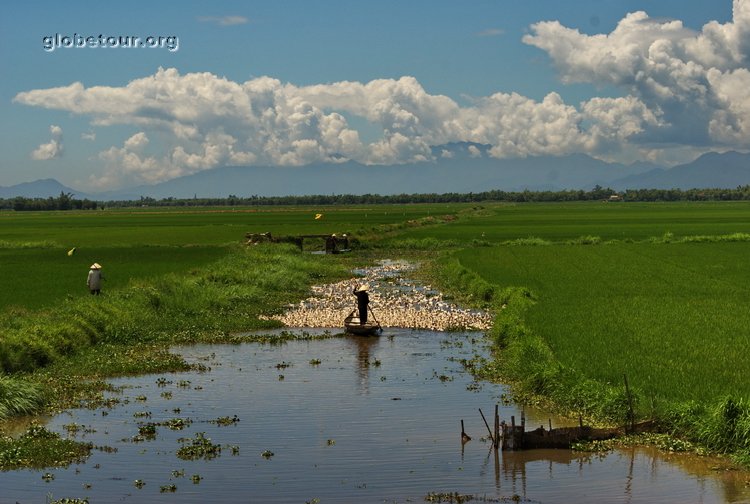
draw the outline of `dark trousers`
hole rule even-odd
[[[367,322],[367,318],[368,314],[367,305],[363,305],[365,306],[360,306],[358,307],[359,313],[360,324],[364,324]]]

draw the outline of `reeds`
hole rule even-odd
[[[42,403],[43,399],[43,395],[38,385],[7,376],[0,375],[0,421],[16,416],[28,415],[37,412]]]

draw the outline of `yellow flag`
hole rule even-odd
[[[323,214],[318,213],[318,214],[315,215],[315,220],[319,220],[323,218]]]
[[[74,247],[68,251],[67,254],[69,256],[73,256],[76,250],[76,247]]]

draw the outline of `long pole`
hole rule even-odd
[[[498,449],[499,445],[500,433],[500,422],[498,405],[495,403],[495,407],[494,430],[494,449]]]
[[[368,303],[368,308],[370,312],[373,317],[373,318],[378,325],[379,328],[382,329],[382,327],[381,325],[375,316],[374,312],[373,312],[371,307],[370,307]]]
[[[628,400],[629,410],[629,417],[630,423],[629,428],[629,432],[633,433],[634,429],[635,417],[633,408],[633,404],[632,397],[630,393],[629,386],[626,374],[623,374],[624,381],[627,400]]]
[[[479,407],[479,411],[482,418],[487,428],[490,438],[493,442],[493,446],[496,446],[496,442],[494,438],[493,434],[485,417],[482,411]]]

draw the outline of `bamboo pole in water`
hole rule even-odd
[[[493,441],[493,445],[495,442],[492,431],[490,428],[482,411],[480,407],[479,409],[480,415],[481,415],[484,422],[487,428],[490,438]]]
[[[499,433],[500,429],[499,427],[500,423],[498,406],[496,403],[495,407],[494,430],[495,439],[494,440],[494,448],[497,450],[499,447],[500,434]]]

